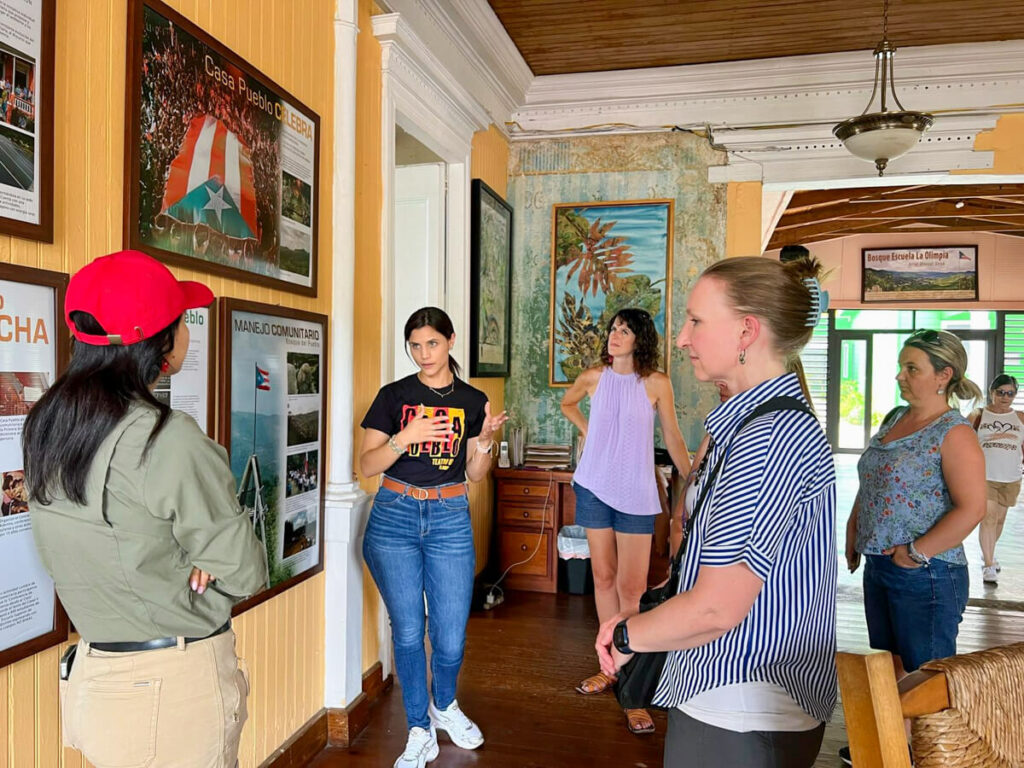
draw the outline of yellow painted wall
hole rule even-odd
[[[381,48],[372,31],[371,16],[381,12],[370,0],[359,0],[357,55],[355,221],[355,291],[353,380],[354,392],[354,414],[353,435],[356,457],[362,440],[362,430],[358,425],[381,385],[381,210],[383,197],[381,139],[382,124],[381,107]],[[363,619],[362,666],[365,671],[380,658],[377,630],[381,610],[375,585],[364,564],[363,569]],[[359,473],[357,459],[357,474],[361,487],[368,493],[375,493],[378,478],[366,478]]]
[[[760,255],[761,249],[762,182],[730,182],[727,189],[726,257]]]
[[[508,164],[509,149],[507,140],[493,124],[485,131],[476,132],[472,143],[471,176],[482,180],[503,198],[507,198]],[[494,481],[490,475],[482,481],[470,485],[470,504],[476,554],[476,564],[478,574],[487,564],[493,527],[494,507]],[[504,378],[472,378],[470,383],[488,395],[492,414],[497,414],[504,410]]]
[[[127,0],[63,0],[57,4],[56,50],[54,244],[40,244],[0,235],[0,261],[67,272],[122,246],[123,174]],[[321,117],[319,297],[308,298],[177,268],[178,277],[202,280],[218,294],[328,313],[330,305],[333,100],[333,0],[302,0],[307,13],[296,13],[292,0],[170,0],[170,5],[309,105]],[[239,654],[247,659],[252,673],[249,721],[243,734],[241,766],[256,766],[323,706],[323,575],[319,575],[236,619]],[[57,686],[58,647],[0,670],[0,726],[3,730],[0,768],[81,766],[85,763],[77,751],[63,750],[60,743]]]
[[[963,173],[1024,174],[1024,114],[1012,114],[1000,117],[993,130],[979,133],[976,137],[973,149],[978,150],[989,150],[994,152],[992,168],[981,171],[953,171]]]

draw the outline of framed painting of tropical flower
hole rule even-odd
[[[552,230],[550,350],[549,381],[550,386],[570,386],[580,373],[601,363],[604,341],[608,324],[622,308],[642,308],[651,315],[663,343],[663,365],[668,366],[668,344],[671,326],[671,305],[670,298],[674,200],[643,200],[634,201],[557,204],[553,206]]]

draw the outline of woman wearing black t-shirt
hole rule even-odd
[[[457,747],[474,750],[484,742],[480,729],[460,710],[454,695],[462,661],[475,569],[475,555],[465,479],[483,480],[491,466],[494,433],[508,419],[504,412],[492,417],[486,395],[458,378],[460,367],[450,355],[456,337],[450,318],[443,310],[428,306],[416,311],[406,323],[404,334],[412,358],[421,371],[381,388],[361,424],[365,431],[360,456],[360,471],[366,476],[383,474],[364,537],[363,556],[386,604],[392,625],[395,665],[402,691],[409,732],[405,751],[394,763],[395,768],[421,768],[439,755],[435,730],[445,730]],[[428,696],[426,676],[424,593],[430,614],[432,690]]]

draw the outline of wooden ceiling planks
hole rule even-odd
[[[773,233],[767,248],[772,249],[791,244],[806,244],[853,234],[897,232],[949,232],[980,231],[1024,237],[1024,185],[994,184],[990,185],[947,185],[802,191],[795,192]]]
[[[881,37],[882,0],[646,0],[487,0],[535,75],[615,70],[872,49]],[[1024,38],[1024,14],[1021,0],[899,0],[890,5],[889,38],[898,46],[977,42]]]

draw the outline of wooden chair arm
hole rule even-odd
[[[898,685],[901,707],[904,718],[911,718],[923,715],[934,714],[950,707],[947,677],[944,673],[930,670],[918,670],[906,676]]]

